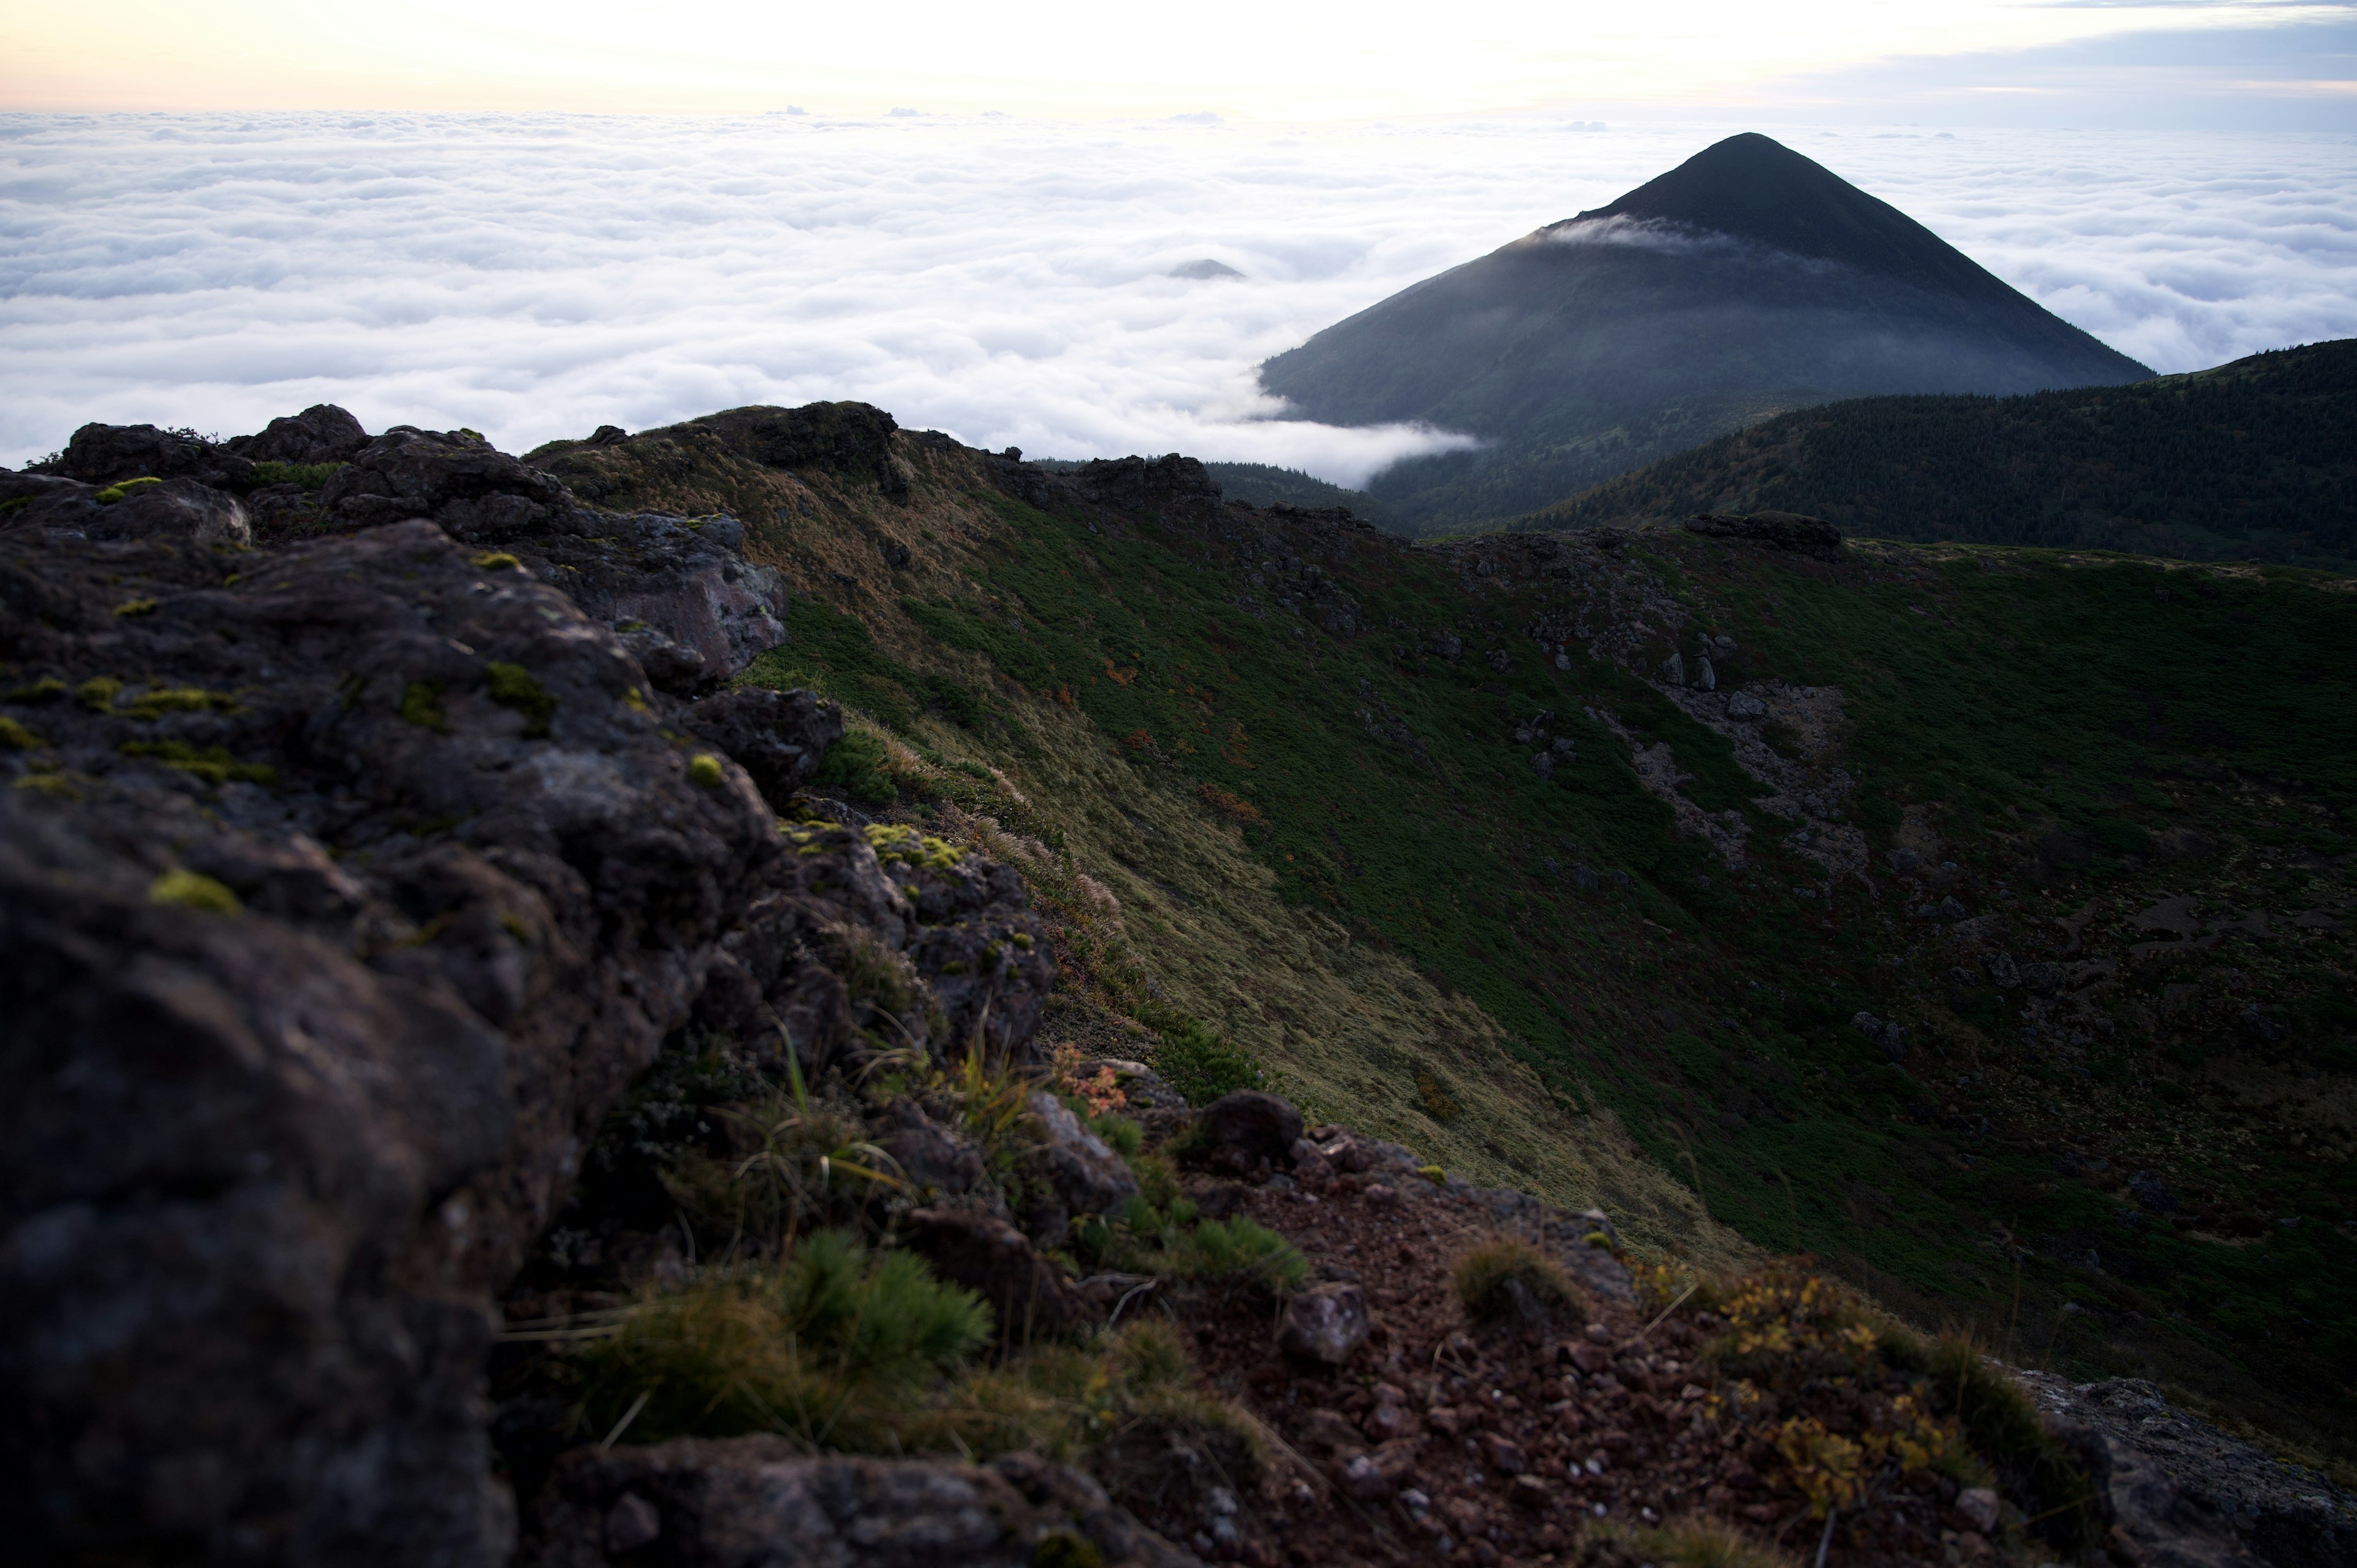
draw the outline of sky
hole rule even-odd
[[[1457,438],[1424,429],[1340,430],[1278,418],[1253,376],[1258,360],[1425,276],[1620,194],[1736,129],[1764,130],[1904,209],[2054,311],[2162,371],[2201,369],[2265,348],[2357,334],[2357,5],[2212,3],[1619,4],[1457,4],[1447,16],[1373,0],[1352,9],[1199,0],[1184,15],[1060,4],[844,5],[387,0],[367,5],[18,0],[0,20],[0,464],[39,456],[91,418],[238,433],[319,400],[344,403],[367,424],[479,428],[512,451],[612,422],[632,430],[746,403],[856,397],[975,444],[1068,456],[1172,450],[1297,467],[1346,483]],[[1241,280],[1173,279],[1172,267],[1210,257]]]

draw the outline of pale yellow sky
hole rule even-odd
[[[1187,0],[1168,9],[1077,0],[899,0],[889,5],[755,4],[741,0],[388,0],[337,6],[296,0],[16,0],[0,12],[0,104],[14,110],[311,109],[739,113],[802,105],[816,113],[875,113],[899,104],[935,112],[1147,116],[1211,110],[1232,117],[1331,118],[1464,113],[1532,107],[1738,102],[1758,83],[1900,57],[1934,57],[2086,42],[2161,30],[2274,24],[2348,15],[2346,8],[2232,0],[2161,0],[2147,5],[1948,0],[1458,0],[1445,5],[1372,0],[1348,6],[1270,0]]]

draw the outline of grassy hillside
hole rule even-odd
[[[1697,511],[1783,510],[1824,516],[1853,535],[2133,551],[2200,560],[2254,558],[2343,571],[2357,570],[2357,341],[2337,341],[2253,356],[2212,371],[2135,383],[2003,399],[1959,396],[1863,398],[1783,414],[1609,481],[1544,510],[1517,526],[1545,529],[1679,518]]]
[[[1609,1207],[1642,1242],[1718,1260],[1804,1249],[1921,1320],[1967,1322],[2023,1362],[2142,1372],[2320,1444],[2357,1429],[2357,1187],[2352,1182],[2352,813],[2357,800],[2357,603],[2344,580],[2263,567],[2179,567],[2104,554],[1856,543],[1828,564],[1674,532],[1491,537],[1419,548],[1326,518],[1212,501],[1192,464],[1102,465],[1061,479],[904,432],[880,486],[870,467],[773,467],[698,424],[543,458],[611,504],[736,513],[800,589],[788,647],[763,658],[756,680],[818,682],[860,710],[866,735],[836,771],[877,809],[991,840],[1027,866],[1052,916],[1070,986],[1051,1034],[1157,1063],[1208,1092],[1250,1058],[1320,1114],[1399,1138],[1472,1176]]]

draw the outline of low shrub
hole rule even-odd
[[[1297,1288],[1307,1277],[1308,1264],[1300,1251],[1275,1232],[1245,1218],[1238,1217],[1223,1221],[1207,1221],[1174,1235],[1157,1261],[1154,1272],[1203,1283],[1255,1283],[1279,1291]]]
[[[889,805],[899,798],[887,766],[886,746],[881,737],[861,731],[851,731],[831,746],[810,781],[813,789],[839,795],[855,802],[870,805]]]
[[[1453,1287],[1468,1317],[1479,1323],[1538,1325],[1568,1317],[1586,1320],[1584,1295],[1559,1266],[1533,1244],[1516,1238],[1501,1237],[1478,1246],[1458,1259],[1453,1270]]]

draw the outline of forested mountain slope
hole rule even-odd
[[[1923,396],[1858,399],[1781,415],[1660,461],[1545,509],[1516,526],[1539,529],[1620,524],[1712,511],[1789,510],[1825,517],[1854,536],[2126,550],[2198,560],[2255,559],[2357,572],[2357,341],[2342,340],[2257,354],[2204,372],[2018,397]]]

